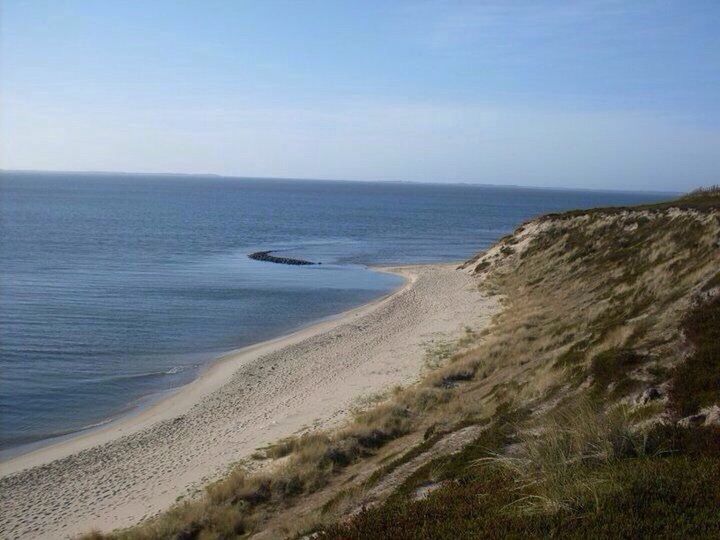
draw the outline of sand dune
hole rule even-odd
[[[129,526],[172,505],[179,497],[190,497],[208,481],[220,476],[234,463],[248,456],[257,448],[308,427],[333,425],[343,419],[352,403],[361,396],[415,380],[423,368],[423,352],[428,341],[459,336],[465,326],[481,327],[495,310],[496,302],[478,292],[476,279],[450,265],[427,265],[386,269],[407,277],[406,286],[388,297],[287,336],[242,349],[218,361],[197,380],[148,409],[96,431],[6,461],[0,465],[0,538],[65,538],[95,528],[103,530]]]

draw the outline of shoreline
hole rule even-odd
[[[393,290],[371,301],[338,313],[307,322],[295,330],[270,339],[228,351],[210,360],[200,369],[193,380],[180,386],[159,391],[142,397],[139,401],[146,401],[148,403],[131,406],[124,412],[73,432],[58,436],[33,442],[23,446],[39,445],[35,448],[11,454],[7,457],[0,457],[0,477],[43,464],[96,445],[105,443],[114,438],[133,433],[143,428],[148,421],[160,421],[169,416],[175,416],[178,411],[176,401],[187,401],[185,396],[177,400],[172,400],[178,394],[195,390],[189,387],[199,385],[203,387],[203,392],[210,392],[225,381],[218,376],[224,375],[231,366],[218,370],[218,364],[236,362],[244,355],[264,354],[291,344],[297,339],[304,339],[315,333],[327,330],[324,326],[334,322],[341,323],[344,318],[351,317],[361,311],[372,310],[376,305],[402,292],[413,284],[414,279],[411,275],[395,272],[392,268],[409,268],[426,265],[418,264],[399,267],[371,266],[367,268],[372,271],[391,273],[403,278],[404,282]],[[195,391],[193,394],[198,401],[203,396]],[[11,447],[0,453],[14,451]],[[208,377],[210,381],[200,381]],[[184,402],[184,406],[193,404]]]
[[[212,362],[196,379],[140,411],[94,430],[0,462],[0,502],[5,510],[0,520],[0,536],[43,538],[68,537],[94,528],[106,531],[131,525],[164,510],[183,497],[192,497],[207,483],[224,475],[232,464],[248,457],[257,448],[308,429],[333,427],[346,418],[354,400],[370,394],[414,382],[423,371],[425,345],[433,340],[458,338],[466,325],[484,325],[496,308],[496,301],[481,295],[473,278],[447,264],[371,268],[404,276],[405,284],[375,300],[287,334],[228,353]]]
[[[164,407],[166,402],[175,395],[182,392],[209,374],[217,363],[230,361],[236,356],[252,353],[255,348],[273,345],[280,347],[292,342],[292,338],[302,332],[308,331],[323,324],[341,320],[359,310],[370,309],[376,304],[401,292],[407,287],[412,285],[411,279],[405,275],[393,271],[392,268],[411,268],[415,266],[427,266],[421,263],[398,266],[367,266],[368,270],[393,274],[403,278],[403,283],[374,299],[344,311],[309,321],[291,331],[269,339],[227,351],[209,360],[200,368],[192,380],[182,385],[153,392],[137,399],[135,404],[129,404],[117,413],[92,424],[68,433],[42,439],[0,451],[0,477],[45,463],[47,456],[40,455],[46,451],[53,454],[66,455],[62,448],[67,444],[70,454],[102,442],[93,442],[92,437],[100,432],[119,430],[116,436],[120,436],[133,433],[132,426],[134,419],[146,412],[155,416],[150,409]],[[28,465],[13,466],[11,462],[20,461],[25,457],[37,454],[37,458],[29,458]],[[70,443],[83,437],[83,444],[76,446]],[[113,434],[109,433],[109,438],[113,439]],[[53,456],[50,461],[59,458]]]

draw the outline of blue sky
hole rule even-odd
[[[3,0],[0,18],[0,165],[7,169],[81,170],[215,173],[224,175],[484,183],[623,189],[683,190],[720,181],[720,2],[714,0],[474,1],[190,1],[116,2]]]

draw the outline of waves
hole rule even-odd
[[[94,379],[90,379],[89,382],[98,383],[117,383],[127,381],[136,381],[146,379],[153,379],[180,374],[191,368],[196,368],[200,365],[196,365],[190,366],[174,366],[164,370],[156,370],[137,373],[131,373],[112,375]]]

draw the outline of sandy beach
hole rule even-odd
[[[172,505],[178,498],[191,497],[208,482],[223,475],[232,464],[250,456],[259,447],[306,429],[332,426],[345,418],[351,406],[364,396],[415,381],[424,368],[424,353],[430,341],[452,339],[460,335],[466,326],[476,329],[486,324],[496,308],[496,301],[479,293],[476,278],[456,269],[455,264],[398,267],[384,270],[405,276],[407,284],[391,295],[289,335],[245,348],[217,361],[195,381],[148,408],[108,426],[0,463],[0,538],[68,538],[91,529],[109,530],[129,526]]]

